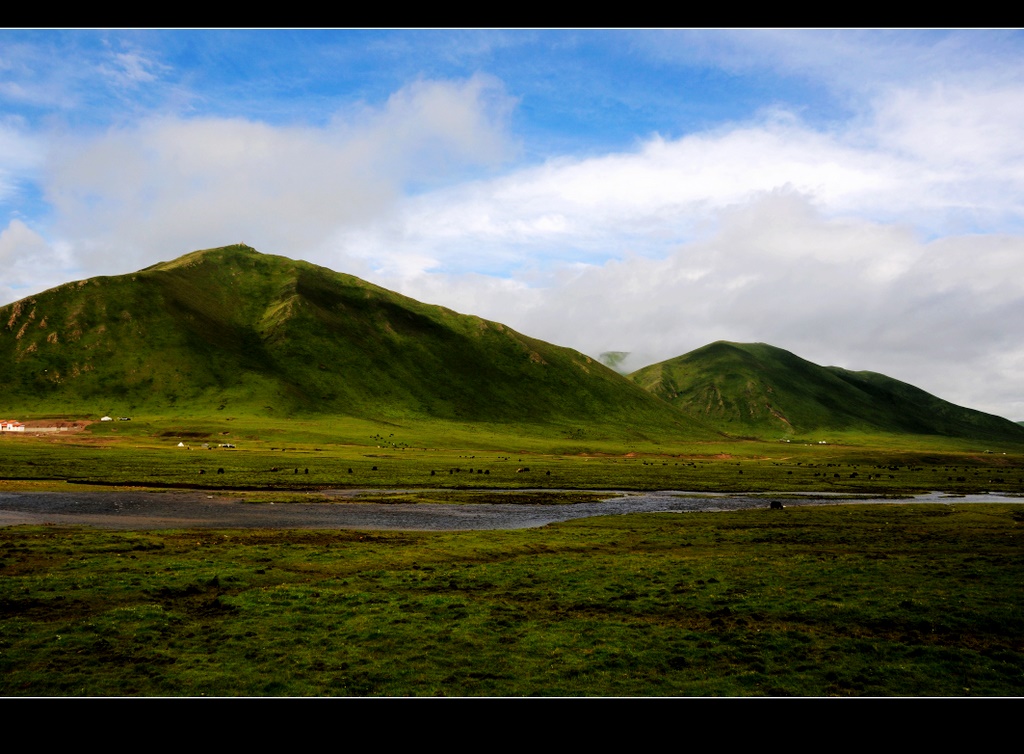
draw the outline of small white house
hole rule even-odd
[[[99,420],[102,422],[108,422],[113,421],[112,417],[108,416],[104,416]]]
[[[25,432],[25,425],[20,422],[12,420],[0,421],[0,431],[11,432]]]

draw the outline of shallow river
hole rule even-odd
[[[352,502],[353,491],[340,492],[337,503],[243,503],[238,500],[193,492],[20,492],[0,493],[0,527],[22,524],[86,525],[104,529],[245,528],[441,530],[476,530],[528,528],[578,518],[648,512],[728,511],[769,506],[770,497],[676,491],[638,492],[608,491],[608,499],[600,502],[565,505],[526,505],[501,503],[502,491],[493,491],[495,502],[478,504],[391,504]],[[832,500],[821,494],[807,495],[804,499],[780,498],[785,506],[858,503],[934,502],[944,503],[999,502],[1022,503],[1024,498],[990,494],[959,496],[931,493],[897,501],[873,498]]]

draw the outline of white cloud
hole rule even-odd
[[[799,194],[768,194],[722,213],[714,236],[679,246],[663,258],[626,257],[595,265],[564,267],[550,273],[543,286],[479,276],[426,274],[404,280],[396,276],[378,281],[411,296],[503,322],[523,332],[595,355],[607,350],[630,351],[629,370],[681,354],[717,339],[772,343],[818,363],[883,372],[958,403],[996,413],[1024,409],[1016,367],[1024,358],[1018,332],[1024,309],[1024,238],[952,237],[926,244],[907,229],[858,219],[825,217]]]
[[[926,88],[900,89],[887,92],[876,100],[876,122],[874,128],[882,145],[909,155],[937,168],[968,169],[1006,169],[1007,158],[1017,170],[1024,151],[1020,136],[1024,121],[1024,88],[1017,86],[988,87],[981,89],[936,84]]]
[[[100,63],[97,67],[97,72],[118,88],[132,88],[155,81],[162,72],[170,71],[170,67],[163,64],[137,51],[111,53],[108,59]]]
[[[65,265],[81,265],[91,274],[128,271],[196,249],[241,241],[267,252],[299,257],[365,277],[414,297],[504,322],[519,330],[596,355],[605,350],[631,351],[630,368],[680,354],[716,339],[770,342],[819,363],[881,371],[963,404],[994,411],[1023,405],[1017,386],[1024,348],[1017,345],[1015,327],[1024,317],[1024,153],[1024,88],[1011,78],[875,88],[869,109],[842,127],[824,131],[777,107],[749,121],[675,139],[650,136],[628,151],[588,157],[562,156],[481,179],[515,150],[505,125],[514,102],[494,79],[478,76],[462,82],[418,81],[398,91],[381,106],[351,108],[325,126],[275,126],[243,119],[161,117],[96,136],[60,137],[47,162],[46,193],[56,216],[53,231],[74,252]],[[50,248],[26,226],[12,222],[0,237],[0,259],[6,249]],[[5,164],[16,165],[0,129],[0,199]],[[124,59],[124,72],[144,81],[148,68]],[[786,64],[802,70],[822,51],[819,47]]]
[[[12,265],[28,257],[35,256],[46,249],[47,245],[44,239],[19,220],[13,220],[0,234],[0,264],[7,265]]]
[[[20,220],[14,219],[0,233],[0,266],[3,270],[0,280],[0,301],[9,302],[68,281],[65,273],[68,263],[65,250],[51,246],[45,239]]]
[[[17,194],[21,181],[36,170],[42,164],[44,148],[39,139],[27,133],[23,125],[15,119],[0,122],[0,202],[9,201]]]
[[[369,250],[385,246],[395,255],[394,239],[402,239],[442,265],[482,256],[480,249],[489,249],[488,257],[512,260],[526,256],[571,260],[609,258],[631,248],[661,254],[668,244],[689,238],[719,209],[780,188],[804,193],[829,214],[860,216],[912,225],[930,237],[973,230],[1017,230],[1024,224],[1021,211],[1024,186],[1024,87],[1018,81],[994,83],[978,77],[963,84],[888,87],[872,99],[872,109],[842,128],[827,132],[809,127],[792,114],[777,110],[754,121],[669,140],[653,136],[633,151],[581,159],[553,158],[543,165],[516,171],[496,180],[455,186],[411,201],[382,229],[358,229],[360,245]]]
[[[508,152],[504,125],[510,103],[495,81],[480,76],[461,83],[420,81],[394,94],[380,110],[365,109],[348,120],[337,120],[326,127],[277,127],[241,119],[157,117],[135,126],[111,130],[101,136],[60,139],[49,158],[46,191],[58,217],[55,233],[71,239],[88,267],[102,271],[126,271],[195,249],[242,241],[269,252],[298,256],[314,254],[337,229],[361,225],[390,210],[407,181],[420,181],[440,173],[493,164]]]
[[[462,83],[427,81],[420,80],[401,89],[389,98],[382,112],[373,114],[365,134],[373,143],[375,151],[382,154],[390,152],[404,163],[397,169],[403,174],[412,174],[420,180],[427,176],[413,173],[442,170],[461,166],[465,161],[495,165],[510,156],[510,145],[503,125],[510,114],[514,103],[497,80],[486,76],[478,75]]]
[[[394,255],[408,248],[440,265],[468,266],[478,270],[510,269],[522,264],[598,260],[618,257],[631,248],[652,256],[665,253],[672,245],[707,231],[707,225],[723,208],[748,202],[762,194],[780,190],[805,194],[830,212],[847,214],[889,210],[894,202],[906,202],[907,176],[914,172],[903,158],[849,145],[836,136],[814,132],[792,120],[773,118],[770,122],[671,140],[654,137],[632,152],[580,159],[559,158],[491,180],[461,184],[411,199],[396,214],[381,218],[377,224],[350,229],[337,243],[360,249],[365,256]]]
[[[695,30],[636,32],[638,51],[655,59],[690,65],[705,65],[732,72],[765,75],[767,71],[786,76],[795,76],[848,96],[871,95],[882,81],[905,87],[939,79],[962,82],[982,76],[999,81],[1021,81],[1019,32],[1015,30],[922,30],[914,33],[903,30],[854,30],[744,29],[715,31]]]

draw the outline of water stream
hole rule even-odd
[[[937,503],[1024,503],[1024,497],[993,494],[956,495],[934,492],[896,500],[868,497],[855,499],[819,493],[800,495],[741,495],[725,493],[697,493],[675,490],[649,492],[603,491],[609,495],[604,501],[561,505],[525,505],[500,502],[503,491],[492,492],[494,502],[466,504],[359,503],[346,490],[336,503],[249,503],[199,492],[0,492],[0,526],[27,524],[85,525],[101,528],[134,530],[180,528],[259,528],[423,530],[477,530],[533,528],[555,522],[595,516],[656,512],[730,511],[766,507],[775,499],[787,507],[803,505]]]

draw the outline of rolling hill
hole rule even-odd
[[[237,245],[199,251],[130,274],[77,280],[0,308],[0,413],[203,415],[270,416],[335,415],[387,421],[425,418],[463,423],[484,422],[506,425],[512,432],[552,426],[598,429],[608,435],[695,440],[722,439],[723,434],[771,439],[808,436],[825,432],[929,435],[1024,442],[1024,427],[1004,419],[954,405],[884,375],[816,365],[767,344],[716,343],[624,376],[579,352],[525,336],[501,324],[416,301],[340,272]]]
[[[0,411],[14,416],[19,411],[198,415],[217,411],[250,415],[331,414],[379,419],[427,417],[462,422],[495,422],[519,425],[563,423],[597,425],[700,439],[719,435],[584,354],[522,335],[500,324],[416,301],[330,269],[237,245],[195,252],[127,275],[95,278],[69,283],[0,308],[0,377],[4,385]]]
[[[835,432],[847,433],[931,435],[1024,442],[1024,429],[1006,419],[951,404],[913,386],[877,373],[818,366],[782,349],[761,343],[747,344],[718,341],[678,357],[645,367],[628,376],[631,380],[695,418],[728,433],[770,439]]]

